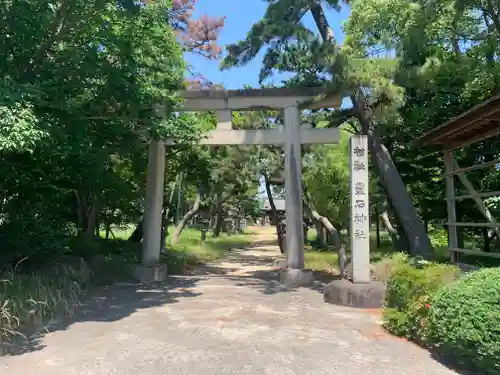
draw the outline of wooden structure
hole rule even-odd
[[[467,166],[459,166],[454,158],[454,150],[496,136],[500,134],[500,94],[465,112],[422,136],[414,141],[414,145],[421,146],[434,144],[440,146],[444,151],[446,195],[449,233],[448,243],[452,261],[457,261],[457,253],[480,256],[500,258],[500,254],[459,248],[458,244],[457,227],[476,227],[491,228],[496,231],[500,239],[500,225],[492,215],[484,203],[482,198],[500,196],[500,191],[482,192],[477,191],[467,177],[466,173],[500,164],[500,158],[488,162]],[[485,218],[487,222],[457,222],[456,213],[456,200],[472,199],[481,213]],[[457,196],[455,186],[455,176],[462,184],[469,194]]]
[[[286,211],[285,206],[286,208],[286,205],[285,200],[281,199],[274,199],[273,201],[275,205],[276,209],[278,215],[284,215]],[[262,208],[261,209],[262,212],[267,215],[271,215],[272,213],[272,209],[270,203],[268,199],[266,199]]]

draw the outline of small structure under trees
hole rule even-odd
[[[494,167],[500,164],[500,159],[497,154],[492,160],[485,160],[484,162],[467,166],[459,166],[456,161],[454,155],[455,150],[465,146],[491,138],[500,134],[500,94],[465,112],[418,138],[414,143],[419,146],[432,145],[438,145],[444,150],[446,195],[448,221],[448,245],[453,263],[458,260],[457,253],[476,256],[500,258],[500,254],[460,248],[457,232],[457,227],[471,227],[490,228],[500,238],[500,225],[493,216],[482,199],[500,195],[500,190],[487,192],[481,192],[475,189],[473,185],[467,177],[466,173],[490,167]],[[456,202],[466,199],[472,199],[481,213],[485,218],[486,222],[457,222]],[[455,175],[468,192],[464,195],[456,195]]]
[[[274,203],[276,208],[276,211],[277,215],[281,216],[285,215],[286,209],[285,210],[286,205],[285,200],[281,199],[274,199]],[[270,217],[272,216],[272,208],[268,198],[266,199],[262,208],[261,209],[262,213],[267,216]]]

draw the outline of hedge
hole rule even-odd
[[[429,342],[438,347],[446,353],[452,355],[462,362],[474,364],[477,368],[489,374],[500,374],[500,268],[489,268],[467,274],[455,282],[440,289],[432,299],[425,329]]]
[[[483,374],[500,375],[500,291],[500,268],[492,268],[463,274],[457,266],[433,263],[421,265],[408,261],[393,268],[388,283],[383,316],[385,328],[396,335],[406,337],[426,347],[454,357],[457,363],[471,367]]]
[[[394,268],[388,281],[383,318],[385,323],[385,327],[392,333],[398,336],[402,336],[415,341],[421,342],[425,341],[425,332],[423,329],[429,309],[432,296],[443,286],[455,280],[460,276],[461,272],[459,268],[451,265],[433,263],[416,266],[407,261]]]

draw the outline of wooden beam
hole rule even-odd
[[[453,169],[456,175],[464,186],[465,186],[467,190],[472,196],[472,198],[482,215],[491,223],[495,225],[494,227],[498,237],[500,238],[500,230],[498,227],[496,220],[491,213],[484,203],[482,199],[479,197],[479,193],[477,192],[472,184],[467,177],[464,172],[459,172],[459,166],[457,162],[453,159],[452,164],[453,162]]]
[[[489,228],[499,228],[500,224],[496,223],[486,222],[481,223],[475,222],[460,222],[448,223],[444,223],[449,226],[464,227],[470,227]]]
[[[441,139],[449,137],[451,134],[463,133],[465,129],[471,129],[479,121],[483,121],[489,118],[499,111],[500,111],[500,95],[497,95],[488,100],[453,118],[443,124],[419,137],[411,143],[414,145],[418,145],[439,144]],[[445,147],[450,146],[443,142]],[[468,142],[465,144],[469,144],[472,142]]]
[[[500,253],[490,253],[478,251],[464,249],[458,248],[448,248],[451,253],[459,252],[457,253],[462,253],[467,255],[480,256],[495,258],[500,258]]]
[[[496,121],[490,121],[490,128],[486,131],[481,132],[481,131],[474,135],[461,141],[453,142],[447,144],[443,144],[444,149],[454,150],[459,148],[465,146],[496,136],[500,134],[500,122]]]
[[[496,196],[500,196],[500,191],[491,191],[493,192],[478,193],[474,195],[474,194],[464,195],[458,196],[456,196],[452,199],[456,200],[473,199],[476,197],[482,198],[486,198]]]
[[[455,195],[454,176],[450,172],[454,171],[454,157],[452,151],[445,151],[444,153],[445,171],[447,174],[445,178],[447,211],[448,222],[452,223],[456,222],[456,206]],[[457,230],[456,226],[450,225],[448,229],[448,248],[458,248],[458,239]],[[456,262],[456,255],[454,252],[450,252],[452,263]]]
[[[460,168],[455,169],[452,173],[452,174],[465,173],[486,168],[490,166],[494,166],[498,164],[500,164],[500,159],[496,159],[494,160],[489,162],[476,164],[466,167]],[[445,172],[444,176],[448,175]]]

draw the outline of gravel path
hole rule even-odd
[[[165,283],[148,287],[130,284],[117,285],[92,291],[80,313],[69,321],[59,323],[24,347],[23,352],[0,358],[0,373],[12,375],[188,375],[222,375],[226,374],[281,375],[361,374],[388,375],[444,375],[457,374],[432,358],[428,352],[411,343],[400,340],[385,333],[377,322],[377,312],[356,310],[324,304],[319,287],[289,291],[279,285],[272,270],[273,261],[279,254],[277,247],[271,244],[269,232],[258,235],[255,244],[245,249],[235,250],[226,259],[197,269],[191,275],[172,277]]]

